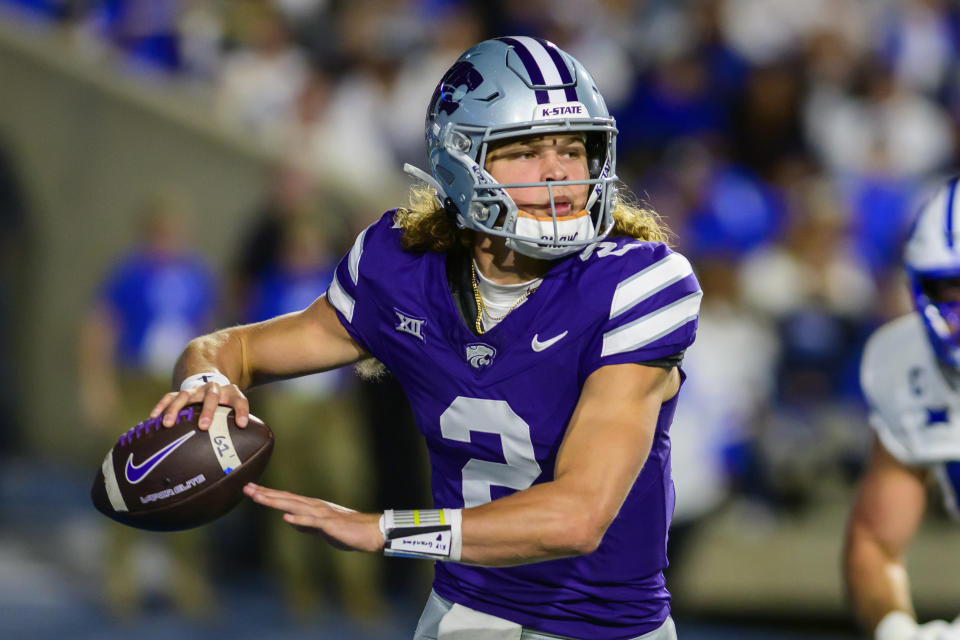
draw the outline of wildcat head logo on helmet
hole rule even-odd
[[[906,245],[904,253],[904,266],[907,273],[915,306],[924,324],[928,338],[938,357],[947,365],[960,369],[960,284],[960,222],[957,218],[960,213],[957,203],[958,179],[953,179],[939,190],[920,211]]]
[[[615,143],[617,129],[591,76],[577,60],[546,40],[520,36],[483,41],[465,52],[442,78],[430,102],[425,123],[428,157],[438,196],[462,227],[506,238],[508,248],[535,258],[552,259],[571,254],[606,237],[613,228],[612,210],[616,202]],[[483,167],[490,144],[525,136],[582,134],[588,158],[590,192],[584,209],[590,213],[589,231],[572,238],[551,237],[548,243],[517,228],[518,207],[502,187]],[[551,218],[544,219],[552,225],[557,222],[556,204],[550,191]],[[551,181],[553,187],[569,185],[575,181]],[[548,186],[545,181],[524,186]]]
[[[438,84],[432,97],[430,110],[441,112],[451,115],[458,110],[463,96],[474,90],[483,83],[483,77],[470,62],[459,60],[444,76]]]

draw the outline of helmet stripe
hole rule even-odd
[[[954,178],[950,183],[947,195],[946,217],[945,224],[946,244],[952,250],[954,247],[954,204],[956,188],[959,178]]]
[[[564,84],[559,68],[549,54],[542,41],[531,37],[519,36],[514,38],[523,45],[533,58],[541,73],[544,85],[551,86],[559,86]],[[549,89],[548,94],[548,99],[551,103],[568,101],[565,92],[559,89]]]
[[[565,88],[566,100],[570,102],[577,102],[577,95],[576,88],[573,84],[573,78],[558,49],[554,44],[542,39],[536,39],[545,49],[556,66],[559,73],[561,84],[570,85]]]
[[[510,37],[503,37],[497,39],[513,47],[530,77],[531,82],[535,85],[545,85],[543,74],[534,57],[527,48],[518,39]],[[544,90],[535,90],[535,96],[538,104],[549,103],[548,93]]]

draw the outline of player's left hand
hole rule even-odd
[[[379,528],[379,514],[362,513],[324,500],[312,498],[248,483],[243,490],[246,495],[259,504],[285,512],[284,520],[303,532],[318,535],[335,547],[345,550],[378,552],[382,550],[384,543],[383,535]]]

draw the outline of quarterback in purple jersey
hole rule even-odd
[[[377,359],[402,383],[430,453],[434,508],[366,514],[320,500],[251,484],[244,490],[255,502],[284,511],[284,520],[341,548],[437,560],[434,587],[415,633],[417,640],[456,638],[564,638],[668,640],[676,637],[663,575],[673,500],[669,430],[683,376],[679,366],[684,350],[694,341],[701,293],[688,260],[666,247],[664,230],[653,213],[628,204],[616,188],[614,124],[591,77],[576,60],[549,42],[525,36],[484,41],[462,55],[439,83],[427,109],[426,132],[431,173],[405,168],[424,183],[412,188],[410,206],[388,212],[362,233],[339,265],[327,293],[303,311],[198,338],[182,353],[174,375],[182,390],[166,395],[152,411],[168,420],[187,402],[203,402],[207,419],[218,403],[235,406],[241,426],[249,411],[242,389],[252,384]]]

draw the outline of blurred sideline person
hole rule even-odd
[[[917,624],[903,557],[922,520],[927,504],[926,484],[931,475],[938,479],[948,510],[956,517],[960,501],[960,391],[960,208],[956,178],[940,189],[921,211],[905,247],[904,262],[917,311],[884,324],[868,341],[862,360],[861,383],[870,408],[870,421],[876,433],[872,454],[851,513],[843,559],[846,584],[854,609],[863,626],[873,632],[876,640],[937,640],[960,639],[960,619],[952,623],[940,620]]]
[[[232,270],[233,282],[230,294],[233,302],[240,305],[249,304],[252,287],[277,265],[281,257],[284,230],[292,219],[310,215],[317,199],[315,180],[302,168],[294,163],[280,162],[273,167],[268,191],[253,213],[253,223],[245,232],[240,240]]]
[[[203,401],[201,425],[207,425],[217,403],[234,406],[243,425],[250,406],[242,391],[251,385],[376,358],[401,382],[430,451],[434,508],[364,513],[326,501],[250,484],[244,490],[256,502],[282,511],[286,522],[344,549],[436,560],[434,585],[414,637],[418,639],[566,638],[672,640],[676,635],[663,573],[674,494],[670,471],[669,429],[684,375],[678,365],[695,336],[701,292],[688,261],[665,246],[666,232],[654,213],[629,205],[616,191],[615,126],[591,77],[577,61],[545,40],[515,36],[484,41],[463,54],[440,81],[429,104],[425,126],[432,175],[406,167],[430,187],[414,187],[410,208],[390,211],[364,231],[339,264],[328,292],[303,311],[256,324],[223,330],[191,342],[178,361],[173,378],[182,390],[165,395],[152,410],[167,424],[186,402]]]
[[[183,235],[181,203],[163,194],[148,201],[140,222],[140,244],[109,270],[81,329],[79,380],[80,403],[87,423],[96,432],[98,453],[109,449],[123,431],[143,420],[146,406],[169,388],[169,370],[183,345],[210,328],[216,303],[216,290],[212,272],[200,257],[186,247]],[[111,521],[108,525],[105,590],[108,604],[117,618],[135,617],[141,604],[144,576],[138,575],[136,556],[141,542],[170,546],[171,576],[169,592],[179,610],[192,618],[203,618],[211,604],[211,591],[204,566],[206,544],[201,529],[164,535],[147,533]]]
[[[265,388],[256,395],[259,416],[279,429],[279,444],[262,480],[302,494],[322,494],[336,501],[370,508],[374,483],[367,432],[358,410],[355,383],[343,371],[332,371],[280,382]],[[269,519],[267,557],[281,581],[289,614],[304,620],[317,608],[321,596],[338,595],[343,608],[355,619],[362,622],[382,613],[381,588],[377,562],[370,555],[337,553],[325,545],[317,545],[278,518]],[[303,309],[329,288],[337,262],[329,253],[320,223],[307,214],[286,216],[279,226],[274,264],[266,264],[249,286],[244,321],[256,322]],[[319,593],[321,584],[329,584],[330,594]]]
[[[0,134],[0,352],[8,355],[0,361],[0,460],[17,453],[23,444],[19,422],[20,412],[20,382],[16,370],[19,349],[16,338],[21,334],[25,314],[19,313],[20,301],[29,285],[25,284],[29,271],[26,267],[29,250],[27,244],[30,240],[27,223],[30,210],[17,160],[4,137]]]

